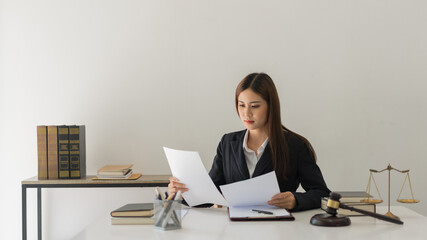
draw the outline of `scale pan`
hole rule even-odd
[[[418,203],[419,201],[420,200],[412,199],[399,199],[396,201],[403,203]]]

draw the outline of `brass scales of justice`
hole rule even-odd
[[[397,171],[397,172],[405,174],[406,172],[406,176],[399,194],[397,198],[397,202],[404,203],[417,203],[420,201],[415,199],[414,200],[414,196],[411,183],[409,174],[409,170],[399,170],[394,168],[389,164],[385,169],[378,171],[379,170],[370,169],[370,175],[366,191],[367,193],[368,198],[362,199],[361,202],[368,203],[375,203],[375,204],[383,202],[382,198],[379,191],[376,183],[374,177],[373,173],[380,173],[386,171],[384,170],[388,170],[388,212],[384,215],[394,218],[399,219],[399,217],[391,213],[390,208],[390,176],[391,170]],[[411,194],[412,199],[404,199],[400,198],[401,195],[406,182],[407,179],[410,188]],[[376,190],[380,199],[375,199],[371,197],[370,198],[371,183],[373,182],[376,188]]]

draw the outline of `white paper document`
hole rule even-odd
[[[229,214],[230,218],[258,218],[285,217],[290,216],[289,212],[283,209],[273,206],[267,204],[271,197],[281,192],[277,182],[275,171],[272,172],[253,178],[247,180],[220,186],[222,192],[229,204]],[[255,211],[257,210],[266,211],[273,214],[266,214]]]
[[[225,185],[219,186],[225,198],[229,204],[229,206],[240,206],[263,205],[267,205],[267,201],[271,200],[271,197],[281,192],[280,191],[277,181],[275,171],[253,178],[246,180]]]
[[[220,193],[214,184],[203,165],[198,152],[184,151],[176,150],[164,147],[164,150],[173,176],[177,178],[189,188],[189,191],[183,193],[182,195],[188,204],[192,206],[208,203],[213,203],[228,206],[227,202]]]
[[[198,152],[176,150],[164,147],[164,150],[168,160],[173,176],[177,178],[189,188],[188,192],[183,193],[184,198],[190,206],[200,205],[206,203],[213,203],[221,205],[230,206],[230,214],[233,208],[238,207],[237,214],[239,214],[243,211],[250,211],[252,206],[257,206],[262,209],[273,209],[276,213],[276,208],[267,204],[271,197],[281,192],[280,191],[274,170],[267,174],[258,177],[230,184],[220,186],[224,198],[216,187],[203,165]],[[285,214],[280,212],[280,215]]]

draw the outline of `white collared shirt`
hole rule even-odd
[[[250,177],[252,178],[257,162],[258,162],[262,155],[268,142],[268,136],[266,139],[260,147],[258,148],[257,153],[257,154],[247,146],[247,142],[248,136],[249,131],[247,130],[244,137],[243,144],[243,150],[245,157],[247,165],[249,172]]]

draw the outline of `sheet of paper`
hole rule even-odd
[[[283,217],[290,216],[290,213],[284,209],[279,208],[274,206],[266,205],[253,205],[255,206],[235,207],[229,207],[229,214],[230,218],[240,218],[253,217],[260,218],[264,217],[268,218],[273,216],[276,217]],[[271,215],[255,212],[251,210],[253,209],[267,211],[274,213]]]
[[[184,151],[176,150],[164,147],[164,150],[173,176],[177,178],[189,188],[188,192],[183,193],[183,197],[190,206],[194,206],[206,203],[213,203],[228,206],[227,202],[218,190],[203,165],[198,152]]]
[[[280,191],[276,176],[275,171],[253,178],[246,180],[225,185],[219,186],[222,192],[230,207],[231,206],[242,206],[263,205],[267,205],[267,201],[270,201],[271,197],[281,192]]]

